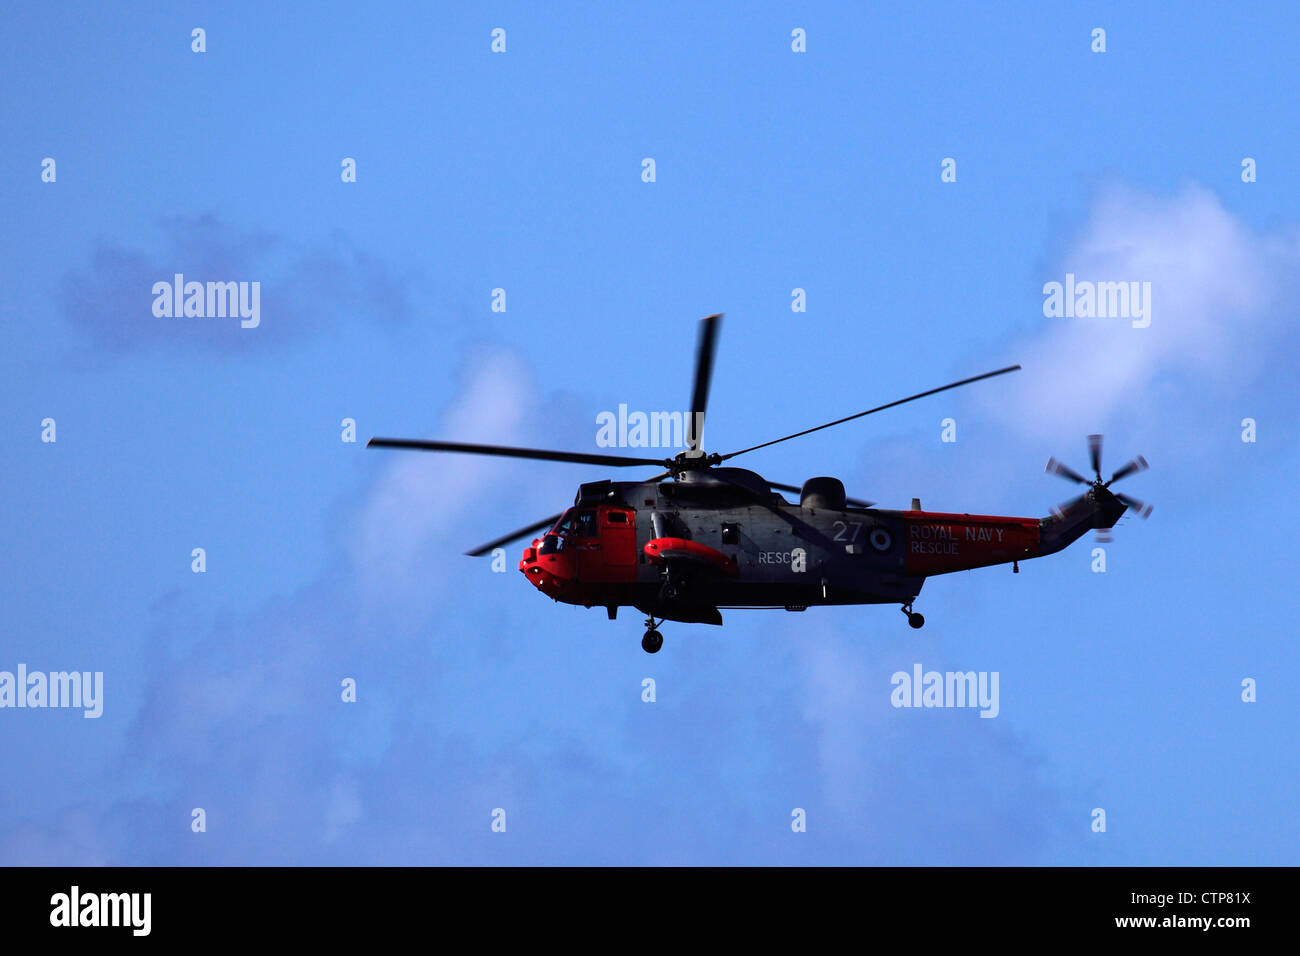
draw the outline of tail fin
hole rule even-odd
[[[1041,554],[1048,554],[1060,551],[1092,529],[1111,529],[1129,508],[1115,495],[1105,488],[1091,488],[1089,491],[1054,509],[1052,515],[1039,520]]]

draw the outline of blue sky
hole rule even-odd
[[[0,668],[103,671],[105,714],[0,709],[0,863],[441,863],[1296,864],[1297,710],[1293,572],[1300,134],[1290,85],[1298,24],[1290,5],[916,6],[750,4],[375,6],[25,4],[10,11],[0,37],[0,213],[4,468],[0,470]],[[829,473],[883,506],[1042,516],[1072,489],[1041,471],[1050,454],[1084,468],[1086,434],[1104,431],[1110,468],[1141,452],[1153,466],[1125,489],[1156,506],[1150,521],[1121,521],[1101,575],[1091,570],[1091,537],[1046,560],[933,579],[921,593],[919,633],[893,607],[727,613],[724,629],[669,623],[656,658],[639,650],[640,618],[552,605],[512,570],[501,575],[463,550],[563,507],[598,468],[365,451],[370,434],[593,450],[601,410],[685,408],[698,317],[726,311],[704,444],[724,453],[1013,361],[1025,371],[754,453],[744,463],[783,483]],[[173,275],[261,282],[263,324],[154,318],[150,286]],[[1000,673],[1000,715],[890,707],[890,674],[914,665]],[[1043,284],[1070,274],[1152,282],[1153,324],[1043,316]],[[356,419],[360,442],[340,441],[342,418]],[[208,571],[190,572],[193,547],[206,548]],[[340,182],[342,158],[357,160],[357,182]],[[792,808],[807,810],[807,833],[791,832]],[[357,680],[357,703],[339,700],[344,677]],[[191,52],[192,28],[206,29],[206,53]],[[191,832],[192,808],[205,808],[207,832]],[[806,289],[807,312],[791,312],[792,289]],[[56,419],[57,442],[41,442],[42,419]],[[1241,701],[1242,679],[1257,681],[1258,702]]]

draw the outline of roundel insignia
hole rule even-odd
[[[892,545],[892,537],[888,531],[880,526],[871,531],[869,538],[869,542],[874,549],[881,552],[888,551]]]

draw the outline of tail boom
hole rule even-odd
[[[1058,552],[1093,528],[1111,528],[1127,508],[1106,491],[1097,496],[1091,491],[1064,506],[1054,515],[1043,518],[1032,518],[908,511],[902,513],[906,539],[905,570],[908,575],[928,576],[1026,560]]]

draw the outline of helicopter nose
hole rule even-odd
[[[524,551],[518,568],[536,588],[553,598],[559,600],[576,585],[572,554],[561,551],[544,554],[540,552],[541,539],[537,539]]]

